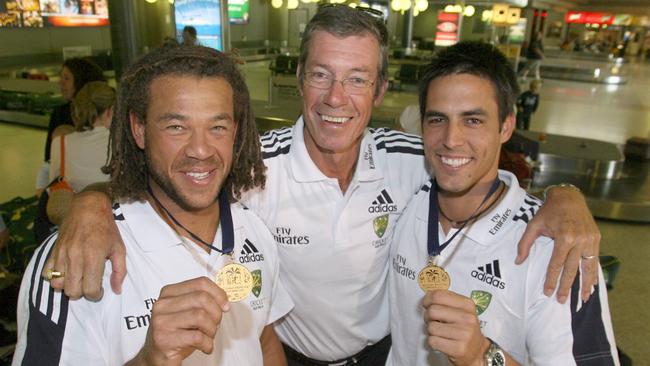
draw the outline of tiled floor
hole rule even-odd
[[[617,87],[595,84],[549,80],[544,80],[540,108],[533,118],[532,129],[552,133],[592,138],[622,144],[631,136],[650,137],[650,64],[630,64],[629,69],[629,83]],[[650,307],[646,306],[648,298],[647,292],[650,276],[650,225],[626,223],[600,220],[599,225],[603,235],[602,252],[620,257],[622,265],[614,290],[610,294],[610,304],[618,345],[635,360],[635,365],[650,365],[650,350],[647,346],[649,333],[647,324],[650,320]],[[34,191],[35,174],[42,161],[45,131],[0,122],[0,203],[16,196],[31,196]],[[257,63],[244,66],[252,97],[256,99],[265,99],[268,94],[268,64]],[[392,106],[403,106],[414,103],[416,99],[414,94],[402,92],[389,94],[384,102]]]

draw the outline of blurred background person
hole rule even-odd
[[[185,26],[182,33],[182,45],[190,45],[188,46],[198,45],[197,36],[197,31],[195,27],[191,26]]]
[[[517,129],[529,130],[532,114],[538,109],[540,98],[539,91],[541,87],[541,80],[534,79],[530,82],[529,89],[521,94],[518,98],[516,104],[517,108],[516,121],[516,125]]]
[[[535,79],[539,80],[541,79],[540,72],[541,63],[544,56],[544,51],[542,41],[542,36],[540,31],[534,32],[530,43],[528,47],[526,56],[528,61],[523,71],[522,76],[525,81],[529,72],[534,69],[535,75]]]
[[[48,178],[51,144],[53,137],[54,130],[61,125],[74,125],[71,114],[71,102],[79,90],[90,81],[106,81],[101,68],[88,60],[79,58],[72,58],[67,60],[63,63],[60,75],[59,84],[62,97],[68,101],[64,104],[57,107],[52,112],[48,126],[48,131],[46,139],[44,157],[44,164],[38,173],[36,187],[36,194],[39,195],[50,181]]]
[[[65,168],[65,179],[75,192],[80,192],[87,186],[94,183],[107,182],[110,177],[101,171],[106,162],[109,136],[109,130],[113,114],[113,107],[116,95],[115,90],[103,81],[88,82],[77,94],[72,101],[72,117],[74,124],[75,132],[53,139],[51,149],[51,161],[49,173],[49,181],[53,180],[60,175],[61,159],[61,140],[65,138],[64,150]],[[54,224],[58,225],[67,212],[72,196],[58,196],[50,196],[47,206],[48,219]]]

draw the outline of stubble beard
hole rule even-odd
[[[152,180],[162,189],[166,196],[174,202],[178,206],[185,211],[191,212],[203,209],[204,207],[199,207],[195,206],[181,194],[167,175],[157,169],[157,167],[151,159],[151,153],[145,149],[146,168],[148,172],[148,178]],[[217,194],[211,202],[206,207],[211,205],[217,202],[219,195]],[[219,188],[218,193],[223,188],[223,184]]]

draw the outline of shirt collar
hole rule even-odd
[[[468,225],[458,237],[453,241],[457,241],[462,236],[466,236],[473,241],[481,245],[486,246],[499,242],[501,237],[509,230],[505,229],[510,225],[516,213],[519,203],[523,201],[524,196],[526,195],[525,191],[518,189],[519,185],[516,177],[510,172],[499,170],[499,177],[506,185],[506,191],[497,205],[490,210],[487,214],[482,216],[479,220]],[[426,226],[428,222],[428,194],[425,199],[421,199],[417,208],[417,219],[423,221]],[[443,229],[439,225],[439,233]],[[457,229],[452,228],[450,233]]]
[[[323,174],[310,157],[306,147],[304,132],[305,125],[302,115],[293,126],[292,135],[292,140],[290,152],[291,168],[293,177],[300,182],[312,182],[332,179]],[[380,167],[379,155],[374,138],[368,128],[366,128],[361,143],[360,151],[353,179],[360,181],[373,181],[383,178],[382,170]]]
[[[465,235],[477,243],[481,243],[486,246],[498,243],[504,235],[508,232],[507,227],[511,225],[516,212],[526,193],[519,188],[519,184],[517,178],[510,172],[499,170],[499,177],[506,185],[506,191],[501,199],[496,206],[480,219],[469,227]]]
[[[153,208],[148,201],[137,201],[135,202],[120,204],[119,208],[123,215],[126,223],[138,246],[145,252],[153,252],[182,244],[181,238],[159,215]],[[237,237],[237,232],[243,228],[236,214],[236,210],[235,205],[231,205],[235,237]],[[218,248],[222,247],[222,240],[221,227],[219,227],[212,244]]]

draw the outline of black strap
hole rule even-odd
[[[229,200],[226,193],[222,190],[219,195],[220,224],[222,233],[222,250],[205,241],[181,224],[156,197],[150,187],[147,187],[148,193],[152,196],[156,203],[168,216],[174,223],[185,231],[194,239],[198,241],[202,244],[220,253],[227,254],[232,252],[234,248],[234,230]]]
[[[470,217],[464,221],[461,227],[454,233],[450,239],[441,244],[439,243],[438,223],[439,219],[438,196],[438,188],[436,180],[432,180],[432,187],[429,191],[429,205],[428,228],[427,248],[429,256],[432,257],[438,256],[453,240],[465,227],[473,219],[480,208],[496,191],[499,187],[501,182],[497,176],[483,200]]]

